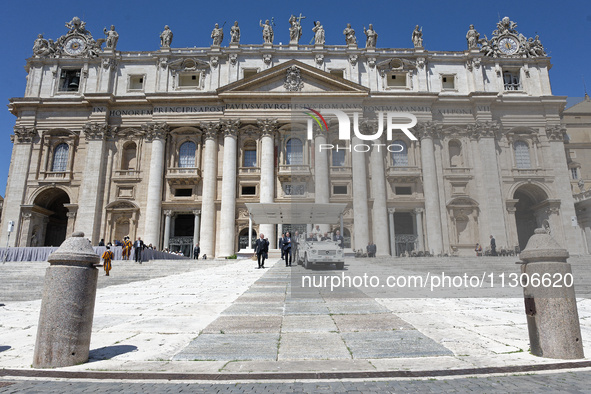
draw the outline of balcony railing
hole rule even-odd
[[[239,175],[245,176],[254,175],[259,176],[261,171],[260,172],[260,167],[239,167]]]
[[[127,170],[116,170],[115,173],[116,177],[121,178],[127,178],[132,179],[139,178],[140,174],[140,170],[129,169]]]
[[[201,179],[201,172],[200,168],[192,167],[168,167],[166,177],[169,183],[188,184],[194,184],[198,183]]]
[[[69,171],[49,171],[47,172],[41,172],[41,179],[45,181],[56,182],[67,182],[71,180],[71,172]]]
[[[298,178],[307,177],[311,175],[310,169],[310,165],[279,165],[278,176],[283,179]]]

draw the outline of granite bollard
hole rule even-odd
[[[85,238],[83,232],[75,232],[72,236],[64,241],[58,250],[51,254],[47,259],[50,264],[46,271],[42,301],[33,362],[33,368],[49,368],[70,366],[88,362],[98,276],[98,270],[95,266],[100,262],[100,258],[94,251],[89,240]]]
[[[522,261],[520,280],[524,290],[525,305],[531,349],[532,354],[542,357],[560,359],[577,359],[584,358],[583,348],[571,266],[566,260],[569,256],[568,251],[564,249],[543,229],[536,229],[534,234],[530,238],[525,249],[520,253],[519,257]]]

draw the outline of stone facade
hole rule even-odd
[[[36,42],[35,56],[27,60],[28,79],[24,97],[10,99],[10,109],[17,119],[12,139],[14,144],[0,237],[6,240],[6,220],[17,222],[11,246],[56,245],[74,231],[83,231],[94,242],[141,236],[147,244],[186,250],[199,241],[202,255],[227,256],[248,247],[249,216],[244,204],[254,202],[347,202],[343,223],[347,248],[361,249],[373,240],[380,256],[422,250],[438,254],[472,254],[477,242],[487,246],[492,233],[499,249],[523,248],[535,228],[547,224],[558,242],[572,253],[584,252],[581,229],[571,224],[575,209],[571,191],[560,116],[566,98],[552,96],[548,72],[552,64],[542,49],[516,31],[514,23],[505,18],[499,23],[490,40],[467,41],[471,49],[462,52],[428,51],[422,45],[411,49],[361,48],[349,41],[348,45],[287,45],[230,43],[201,48],[170,48],[168,44],[153,52],[121,52],[111,48],[102,49],[78,19],[71,22],[68,33],[55,42]],[[340,141],[334,117],[310,139],[297,133],[307,124],[294,118],[294,104],[319,101],[340,103],[353,100],[367,108],[413,114],[419,123],[412,130],[418,141],[397,137],[405,146],[402,152],[377,151],[361,152],[351,148],[368,142],[355,135],[351,141]],[[254,223],[254,236],[262,231],[275,246],[277,234],[295,226]],[[319,149],[324,144],[339,144],[350,149],[341,153]],[[339,224],[322,224],[322,231],[333,231]]]

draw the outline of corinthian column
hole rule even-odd
[[[261,156],[260,199],[260,203],[274,203],[275,187],[274,154],[274,138],[278,124],[276,117],[270,119],[259,119],[257,120],[261,135]],[[274,224],[259,224],[259,233],[263,233],[268,239],[272,249],[276,248],[277,244]],[[249,244],[251,235],[249,233]]]
[[[166,138],[169,131],[169,126],[165,123],[151,123],[141,126],[146,132],[147,140],[152,142],[152,148],[150,162],[150,169],[148,179],[148,185],[145,218],[144,241],[146,245],[152,244],[155,248],[160,249],[160,234],[162,194],[164,167],[164,157]]]
[[[366,153],[362,152],[356,152],[353,148],[352,155],[353,199],[354,233],[354,242],[353,249],[361,249],[365,250],[369,240],[369,232],[368,209],[367,201],[368,199],[367,180],[366,161]],[[363,142],[355,136],[351,138],[353,147]]]
[[[314,169],[315,191],[315,203],[323,203],[321,204],[329,203],[330,194],[329,187],[329,178],[328,155],[326,149],[322,150],[320,149],[322,145],[326,146],[327,142],[326,134],[318,128],[314,128]],[[318,224],[322,233],[328,232],[330,228],[330,224],[326,223]]]
[[[24,199],[25,197],[26,184],[28,177],[31,158],[32,145],[37,138],[38,134],[35,128],[14,127],[14,135],[10,137],[14,144],[13,149],[2,215],[2,224],[0,230],[0,241],[4,247],[8,236],[7,230],[9,221],[14,221],[14,230],[10,237],[8,246],[18,246],[18,233],[21,220],[21,204],[25,203]],[[19,246],[26,246],[26,243]]]
[[[240,120],[226,120],[221,122],[221,126],[224,136],[223,171],[220,228],[220,257],[226,257],[235,254],[235,234],[236,184],[237,160],[237,138],[238,128],[240,124]]]
[[[421,125],[420,130],[421,138],[420,142],[423,179],[423,187],[425,202],[425,212],[427,228],[427,237],[428,247],[435,255],[443,253],[443,248],[439,194],[436,172],[436,167],[434,154],[433,135],[436,131],[436,125],[429,122]]]
[[[215,201],[216,197],[218,149],[218,136],[219,124],[211,122],[203,125],[204,133],[203,177],[202,200],[202,220],[200,232],[201,243],[200,243],[201,253],[211,258],[214,256],[215,248],[215,236],[216,212]]]
[[[371,178],[371,185],[373,201],[372,218],[372,235],[373,241],[376,245],[377,249],[377,255],[385,256],[390,255],[390,250],[391,246],[389,241],[388,230],[388,217],[386,191],[386,185],[384,165],[384,158],[383,158],[385,147],[373,146],[370,156]],[[375,144],[378,144],[382,141],[378,140]]]
[[[106,141],[114,132],[115,128],[104,123],[87,123],[83,129],[86,141],[86,161],[80,189],[78,216],[75,226],[76,230],[84,232],[85,236],[89,238],[93,245],[97,245],[100,237],[100,229],[103,206],[103,194],[105,182],[104,175],[105,177]]]

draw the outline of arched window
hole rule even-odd
[[[188,141],[183,143],[180,147],[179,156],[179,165],[178,163],[179,168],[191,168],[195,167],[195,161],[196,145],[193,141]]]
[[[450,162],[450,167],[463,167],[462,147],[460,142],[456,140],[453,140],[448,143]]]
[[[392,158],[393,166],[397,167],[398,166],[409,166],[408,155],[408,151],[407,146],[405,142],[401,140],[397,140],[392,143],[393,147],[391,149],[395,151],[392,154]]]
[[[243,152],[243,166],[246,167],[256,167],[257,163],[257,159],[256,142],[251,140],[247,141],[244,145]]]
[[[296,138],[292,138],[287,141],[286,146],[286,165],[299,165],[303,164],[303,146],[302,141]]]
[[[342,149],[333,149],[331,150],[332,158],[332,166],[337,167],[341,167],[345,165],[345,152],[344,148]],[[338,144],[333,144],[337,147],[338,147]]]
[[[122,170],[136,170],[136,153],[137,147],[134,142],[130,142],[125,144],[123,149],[121,165]]]
[[[67,169],[68,159],[69,147],[67,143],[62,143],[57,145],[54,151],[52,166],[52,172],[65,172]]]
[[[516,167],[519,169],[527,169],[531,168],[531,162],[530,157],[529,148],[527,143],[523,141],[516,141],[514,144]]]

